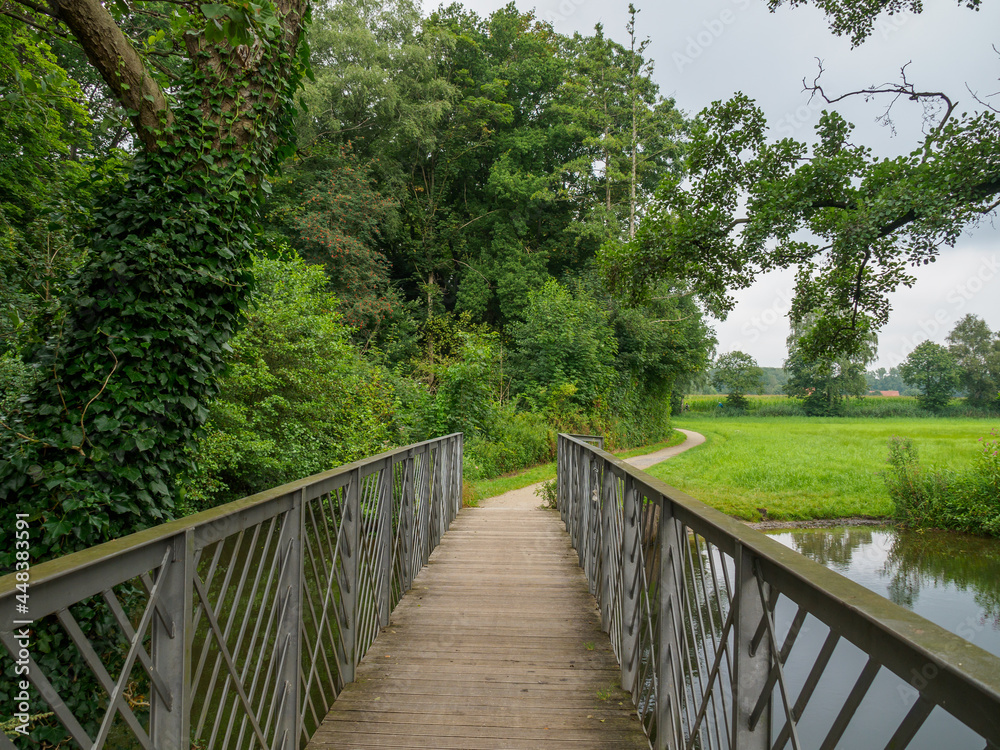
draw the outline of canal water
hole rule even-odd
[[[875,527],[812,528],[770,532],[770,537],[970,641],[984,650],[1000,656],[1000,541],[937,531],[917,532]],[[868,711],[859,711],[840,747],[885,747],[885,733],[891,733],[915,698],[916,693],[882,670],[866,700]],[[936,708],[909,747],[982,750],[983,741],[941,709]],[[861,652],[838,659],[836,653],[831,666],[843,675],[829,674],[833,694],[849,692],[863,663]],[[820,746],[822,731],[803,740],[805,746]],[[828,726],[833,714],[818,724]]]
[[[845,527],[818,529],[800,529],[768,533],[772,538],[896,603],[909,609],[1000,657],[1000,540],[938,531],[909,531],[890,528]]]

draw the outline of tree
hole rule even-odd
[[[657,277],[684,278],[719,315],[732,309],[731,290],[748,287],[759,274],[775,268],[797,267],[796,295],[789,315],[794,325],[810,324],[799,343],[808,356],[855,357],[889,317],[888,293],[914,282],[906,267],[936,262],[941,245],[953,245],[966,227],[994,212],[1000,203],[1000,111],[979,101],[978,109],[960,115],[953,100],[941,92],[923,90],[907,79],[904,67],[899,83],[828,96],[820,82],[821,72],[808,87],[814,96],[831,105],[849,96],[887,96],[924,105],[928,120],[927,134],[909,155],[884,160],[851,141],[852,126],[834,111],[824,111],[816,130],[817,142],[813,145],[787,138],[769,142],[765,114],[744,94],[712,105],[696,118],[686,153],[686,179],[666,179],[658,189],[655,202],[626,253],[608,253],[604,262],[610,282],[621,291],[639,295]],[[903,8],[902,1],[853,3],[831,0],[817,3],[833,16],[835,28],[864,39],[877,12]],[[919,11],[919,2],[904,3]]]
[[[728,405],[734,408],[746,408],[749,403],[746,398],[746,394],[759,391],[763,374],[756,362],[751,356],[741,351],[738,350],[721,355],[716,361],[712,377],[712,382],[715,387],[728,393],[726,401]]]
[[[851,396],[862,396],[868,388],[865,376],[865,367],[874,357],[874,344],[854,358],[844,357],[830,359],[811,357],[798,345],[801,331],[793,327],[788,339],[788,357],[783,365],[790,376],[783,389],[788,395],[802,400],[806,413],[811,416],[833,416],[842,413],[844,401]]]
[[[939,411],[946,406],[958,384],[958,371],[954,358],[946,348],[933,342],[925,341],[916,347],[900,366],[899,370],[905,382],[920,389],[918,400],[922,407],[930,411]]]
[[[288,257],[276,260],[256,259],[253,265],[255,291],[242,329],[231,341],[232,352],[227,353],[228,370],[219,380],[220,393],[211,403],[205,436],[198,443],[194,474],[184,481],[186,510],[198,510],[227,502],[385,450],[390,445],[394,395],[380,369],[363,360],[349,341],[350,330],[336,311],[338,304],[328,291],[328,280],[321,267],[308,265],[298,257]]]
[[[883,13],[890,15],[906,11],[916,14],[922,12],[922,0],[829,0],[812,0],[813,3],[827,15],[831,22],[830,29],[839,36],[849,35],[853,46],[857,46],[867,39],[874,29],[876,18]],[[767,0],[772,13],[787,1],[791,7],[809,4],[809,0]],[[977,11],[982,0],[957,0],[958,4]]]
[[[163,14],[150,3],[102,5],[98,0],[59,0],[48,5],[7,3],[0,12],[27,27],[77,44],[129,114],[137,153],[127,184],[101,197],[85,262],[66,287],[59,316],[48,339],[25,354],[39,379],[4,427],[0,479],[3,513],[28,512],[41,535],[34,545],[39,558],[84,547],[162,521],[172,513],[177,477],[191,467],[189,450],[207,415],[226,349],[246,305],[251,282],[252,222],[268,175],[288,150],[293,95],[303,69],[305,49],[299,42],[307,11],[304,0],[285,0],[239,5],[181,3],[169,5],[170,27],[141,40],[128,37],[135,16]],[[6,569],[13,558],[5,552],[0,561]]]
[[[516,346],[512,362],[516,375],[515,388],[541,407],[556,407],[565,402],[589,411],[607,397],[614,380],[613,364],[616,351],[616,342],[606,313],[587,292],[581,288],[575,295],[553,279],[529,296],[525,321],[513,326],[511,334]]]
[[[989,406],[1000,397],[1000,336],[993,334],[984,320],[972,314],[967,314],[956,325],[947,337],[949,351],[954,358],[959,371],[959,386],[965,393],[967,402],[971,405],[979,407]]]

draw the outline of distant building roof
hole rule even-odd
[[[900,396],[900,392],[897,390],[883,390],[878,392],[882,396],[892,397],[896,397]]]

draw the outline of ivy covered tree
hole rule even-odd
[[[947,405],[958,385],[958,370],[954,358],[946,347],[930,341],[924,341],[913,350],[899,367],[900,373],[905,382],[919,389],[918,401],[922,407],[930,411],[939,411]]]
[[[67,284],[49,338],[23,353],[38,381],[3,424],[0,481],[3,513],[28,512],[40,535],[34,547],[39,558],[74,550],[160,521],[172,515],[177,477],[190,467],[190,448],[206,417],[226,349],[249,297],[252,223],[267,176],[287,152],[294,95],[307,55],[300,35],[308,13],[304,0],[221,4],[102,3],[98,0],[59,0],[48,4],[10,2],[0,8],[0,14],[15,20],[36,46],[43,37],[64,39],[79,47],[128,114],[137,152],[126,184],[101,196],[84,262]],[[136,39],[128,34],[144,30],[135,18],[164,16],[168,19],[157,32]]]
[[[821,115],[813,144],[789,138],[769,140],[766,114],[744,94],[710,105],[693,123],[685,160],[686,178],[664,180],[633,242],[609,249],[603,260],[610,282],[623,291],[639,296],[658,277],[682,278],[720,315],[732,310],[732,291],[750,286],[759,275],[775,268],[797,268],[796,290],[789,318],[804,329],[798,343],[808,357],[856,357],[890,316],[889,293],[915,282],[907,268],[936,262],[941,247],[953,245],[965,228],[994,213],[1000,202],[1000,111],[984,100],[964,114],[945,93],[923,89],[908,79],[904,68],[900,82],[837,95],[826,92],[819,74],[806,88],[832,108]],[[879,97],[924,105],[927,133],[909,154],[885,160],[852,139],[853,126],[831,107],[848,96]],[[849,33],[857,43],[867,36],[878,13],[906,8],[919,12],[920,2],[822,2],[816,3],[830,15],[837,33]]]

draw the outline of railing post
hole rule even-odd
[[[285,750],[292,750],[298,747],[300,730],[299,694],[300,690],[302,589],[303,573],[303,535],[304,489],[296,493],[292,508],[286,514],[281,526],[278,549],[282,558],[279,572],[278,591],[283,600],[279,613],[275,643],[280,653],[277,686],[279,693],[276,723],[276,747]]]
[[[685,582],[683,567],[684,556],[680,547],[683,528],[675,516],[673,503],[665,497],[660,497],[659,527],[660,561],[658,596],[659,620],[659,646],[657,654],[657,750],[683,746],[681,703],[683,697],[682,654],[682,633],[680,629],[684,612]]]
[[[378,539],[376,559],[380,567],[376,575],[378,588],[376,601],[380,627],[387,627],[390,621],[391,601],[391,585],[393,570],[392,560],[393,550],[392,519],[393,463],[390,457],[381,473],[378,496]]]
[[[420,551],[420,569],[427,563],[431,549],[431,505],[432,473],[433,469],[432,462],[432,451],[430,445],[425,445],[422,461],[424,466],[420,510],[420,520],[419,525],[421,542]]]
[[[566,474],[567,468],[565,462],[565,440],[560,434],[557,438],[557,453],[556,460],[557,468],[556,487],[557,499],[556,504],[559,511],[561,520],[565,523],[567,518],[566,507]]]
[[[750,719],[759,697],[766,688],[771,664],[770,642],[765,636],[754,649],[754,637],[764,620],[765,612],[754,571],[752,554],[737,541],[734,555],[735,569],[735,599],[733,606],[737,607],[735,619],[735,655],[733,669],[733,736],[732,747],[736,750],[756,750],[770,747],[770,705],[754,728],[750,729]]]
[[[591,491],[587,498],[588,533],[585,547],[586,551],[586,557],[585,570],[591,595],[597,596],[599,591],[598,572],[598,561],[601,530],[600,523],[600,511],[603,485],[602,478],[603,474],[607,473],[602,460],[594,458],[591,465]]]
[[[341,599],[346,621],[343,626],[346,655],[343,679],[345,684],[354,681],[357,662],[358,618],[359,587],[360,581],[360,504],[361,482],[360,468],[350,472],[350,480],[346,488],[345,505],[342,520],[344,551],[342,555],[342,572],[344,580],[341,585]]]
[[[444,442],[440,440],[437,444],[434,461],[434,470],[431,494],[433,498],[432,515],[433,536],[431,550],[437,547],[443,535],[444,519],[447,512],[444,500],[444,491],[446,476],[447,460]]]
[[[615,589],[613,577],[618,566],[613,565],[613,554],[612,545],[613,537],[612,530],[614,519],[612,514],[616,511],[615,484],[617,480],[613,472],[605,469],[602,486],[601,521],[601,586],[599,594],[601,614],[602,631],[610,633]]]
[[[642,547],[640,513],[640,498],[631,478],[626,476],[623,495],[622,554],[621,572],[622,578],[622,620],[621,635],[622,643],[620,652],[623,689],[636,695],[639,655],[641,582],[642,562]]]
[[[457,461],[455,475],[455,515],[461,509],[463,501],[463,481],[464,459],[464,433],[460,433],[457,437],[456,442],[456,455]]]
[[[403,592],[409,591],[412,585],[413,573],[413,566],[412,562],[414,543],[413,493],[415,484],[413,480],[414,468],[414,458],[410,450],[403,462],[403,476],[401,490],[400,517],[398,529],[401,539],[399,547],[402,564],[402,588]]]
[[[580,472],[582,481],[580,491],[576,502],[577,522],[576,547],[578,554],[578,561],[581,568],[586,572],[586,554],[589,532],[588,524],[589,518],[588,510],[591,503],[591,494],[592,490],[591,481],[592,474],[591,469],[591,458],[589,452],[583,454],[583,463],[586,468]]]
[[[160,573],[162,583],[161,606],[153,619],[151,644],[153,669],[162,679],[169,691],[169,695],[162,695],[154,686],[150,693],[150,738],[154,749],[187,747],[191,742],[189,694],[191,678],[191,654],[188,643],[193,604],[193,576],[194,534],[191,528],[171,540],[172,559]],[[166,616],[172,617],[170,622],[163,621]]]

